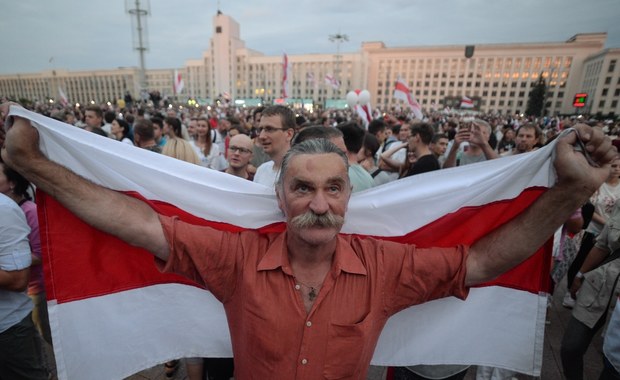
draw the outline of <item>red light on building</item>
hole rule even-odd
[[[587,93],[577,93],[574,98],[573,105],[575,107],[579,107],[577,108],[583,107],[586,105],[587,95]]]

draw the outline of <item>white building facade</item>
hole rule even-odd
[[[604,49],[606,33],[578,34],[564,42],[496,44],[470,46],[469,58],[465,56],[466,46],[387,47],[381,42],[365,42],[358,53],[289,55],[289,102],[328,105],[335,100],[343,101],[348,91],[356,89],[370,90],[373,107],[385,110],[403,105],[393,97],[394,84],[400,77],[404,80],[425,110],[457,107],[463,95],[473,99],[476,109],[481,111],[506,114],[521,113],[525,111],[529,93],[541,76],[545,79],[548,90],[545,99],[545,113],[549,115],[587,112],[606,116],[620,114],[620,49]],[[247,47],[242,39],[240,26],[233,18],[219,12],[214,16],[209,47],[200,59],[189,59],[183,68],[178,68],[186,85],[177,99],[186,100],[191,97],[204,104],[223,98],[251,105],[261,102],[280,102],[282,97],[283,57],[265,55]],[[0,95],[36,100],[58,99],[61,90],[71,102],[114,102],[128,91],[135,97],[139,97],[139,70],[135,68],[121,68],[112,70],[76,71],[55,70],[32,74],[0,75]],[[175,69],[146,70],[148,91],[158,91],[164,96],[173,96],[173,74]],[[586,105],[581,109],[573,108],[573,100],[576,93],[588,93]],[[325,78],[336,78],[339,86],[327,82]]]

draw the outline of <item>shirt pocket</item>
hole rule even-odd
[[[606,295],[602,293],[605,288],[606,278],[606,271],[604,267],[600,267],[587,273],[579,293],[580,297],[578,295],[578,300],[581,305],[587,308],[591,308],[601,303],[606,301]]]
[[[354,324],[342,324],[332,323],[329,327],[324,373],[325,379],[344,379],[349,378],[354,379],[359,377],[359,371],[367,369],[359,363],[365,359],[368,342],[368,336],[372,327],[372,319],[368,314],[362,321]]]

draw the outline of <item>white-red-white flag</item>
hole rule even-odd
[[[460,108],[467,108],[469,109],[474,107],[473,100],[470,98],[466,96],[462,96],[461,102],[460,104]]]
[[[329,85],[334,89],[336,90],[340,88],[340,81],[331,74],[326,74],[325,77],[325,83]]]
[[[63,106],[67,106],[69,102],[67,97],[66,95],[60,86],[59,85],[58,89],[60,100],[60,101]]]
[[[184,81],[183,81],[181,73],[177,70],[175,68],[174,73],[174,86],[173,84],[174,89],[174,93],[177,95],[181,93],[184,87]]]
[[[396,83],[393,96],[394,98],[402,100],[409,105],[416,118],[422,120],[423,116],[420,105],[417,101],[409,88],[403,79],[399,77]]]
[[[286,100],[289,96],[289,90],[288,88],[289,84],[289,80],[290,68],[287,54],[285,52],[283,55],[282,72],[283,70],[282,79],[282,98]]]
[[[315,79],[314,78],[314,74],[313,72],[310,72],[306,73],[306,79],[308,83],[313,84],[314,84]]]
[[[48,305],[59,379],[99,379],[122,378],[162,362],[179,357],[225,357],[231,355],[230,338],[222,305],[207,291],[181,276],[160,273],[154,265],[152,255],[88,226],[47,195],[39,192],[38,196]],[[352,195],[342,233],[364,235],[425,247],[470,244],[522,212],[555,182],[552,160],[554,143],[533,152],[414,176]],[[532,257],[494,281],[471,289],[467,301],[445,298],[406,309],[390,318],[379,340],[373,360],[377,365],[454,364],[483,364],[510,369],[536,376],[540,375],[549,279],[551,244],[547,243]],[[39,132],[41,148],[45,155],[90,180],[148,202],[159,213],[179,216],[182,220],[232,232],[253,229],[266,232],[283,231],[285,224],[272,188],[113,141],[17,107],[11,107],[10,113],[30,119]],[[196,202],[201,199],[214,199],[218,202]]]

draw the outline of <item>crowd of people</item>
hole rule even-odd
[[[339,154],[346,163],[347,179],[353,192],[362,191],[394,181],[426,172],[470,164],[533,151],[557,137],[562,130],[573,127],[586,128],[581,118],[531,118],[515,115],[459,114],[430,113],[422,120],[413,119],[404,111],[377,114],[375,119],[367,123],[348,110],[331,110],[316,112],[280,106],[245,108],[223,107],[157,107],[138,104],[121,109],[114,105],[55,108],[44,104],[36,106],[36,111],[66,123],[117,141],[246,179],[275,189],[284,206],[288,206],[286,170],[295,170],[301,176],[308,174],[294,164],[296,155],[313,154]],[[7,154],[15,165],[15,170],[6,163],[0,163],[0,190],[9,200],[0,205],[15,212],[12,202],[22,208],[28,229],[28,255],[10,265],[0,260],[0,275],[19,272],[9,287],[3,280],[0,292],[11,294],[15,308],[10,314],[19,316],[10,322],[0,314],[0,378],[46,378],[53,369],[53,358],[36,346],[52,345],[47,319],[35,203],[31,199],[31,187],[26,177],[47,192],[42,176]],[[612,216],[616,201],[620,196],[620,162],[615,152],[599,150],[598,144],[591,152],[603,166],[611,162],[611,174],[590,199],[594,207],[593,216],[587,216],[582,206],[590,194],[575,194],[571,213],[557,214],[566,225],[576,220],[578,226],[563,234],[561,240],[581,238],[578,258],[556,255],[555,260],[567,268],[569,295],[565,303],[581,312],[578,290],[595,270],[606,265],[618,265],[611,277],[620,273],[620,266],[614,260],[601,264],[617,248],[620,237],[613,234],[617,219]],[[615,301],[615,281],[603,301],[603,310],[590,322],[583,322],[576,313],[568,328],[562,346],[565,376],[570,379],[582,379],[583,366],[579,363],[594,334],[605,324],[607,311]],[[328,265],[313,267],[291,253],[291,262],[307,313],[311,312],[331,266],[331,255]],[[463,379],[470,366],[451,365],[431,366],[420,365],[390,370],[393,379]],[[227,379],[233,376],[233,359],[201,358],[185,358],[189,379]],[[43,337],[23,351],[26,364],[16,369],[1,356],[17,342],[16,334],[4,341],[7,331],[13,331],[16,326],[32,335]],[[477,367],[477,379],[509,379],[516,374],[497,368]],[[346,195],[341,183],[313,172],[319,179],[292,185],[312,189],[325,183]],[[588,134],[617,135],[620,126],[602,122],[592,122]],[[611,348],[606,350],[605,370],[613,374],[620,361],[619,355]],[[166,375],[172,378],[181,364],[176,360],[164,364]],[[301,229],[317,223],[292,219],[288,228]],[[32,305],[23,296],[23,276],[30,273],[28,291]],[[166,239],[176,239],[168,229],[175,222],[164,221]],[[328,199],[324,210],[311,210],[320,217],[333,207]],[[340,224],[336,218],[319,222],[339,229]],[[316,160],[321,170],[331,170],[333,164]],[[174,252],[158,255],[159,247],[150,250],[165,261]],[[453,294],[463,296],[462,284],[454,284]],[[299,233],[300,239],[306,242],[319,237]],[[247,373],[248,360],[242,360],[241,374]],[[309,142],[318,139],[330,141],[328,145]],[[471,281],[461,279],[467,286],[480,280]],[[467,276],[475,273],[468,265]],[[5,142],[0,131],[0,146]],[[95,216],[84,215],[85,221]]]

